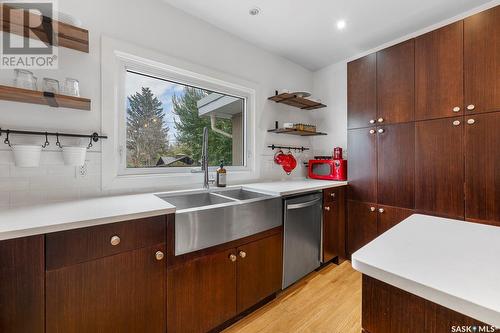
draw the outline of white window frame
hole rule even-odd
[[[168,187],[176,188],[182,186],[201,184],[203,175],[192,171],[198,171],[200,167],[150,168],[126,168],[126,105],[125,78],[127,70],[142,73],[163,79],[245,99],[244,120],[244,137],[243,141],[244,161],[244,166],[228,166],[229,181],[233,180],[244,181],[258,178],[258,172],[255,159],[255,110],[256,88],[254,83],[196,65],[137,46],[102,36],[101,50],[102,112],[103,132],[109,135],[109,139],[103,141],[102,152],[102,183],[103,189],[138,189],[142,188],[161,189]],[[215,172],[216,166],[208,168],[210,172]]]

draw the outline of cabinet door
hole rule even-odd
[[[0,241],[0,332],[5,333],[44,333],[44,236],[34,236],[10,240]]]
[[[500,112],[490,113],[466,117],[466,123],[465,127],[466,147],[466,218],[483,222],[495,224],[500,226]]]
[[[381,234],[399,223],[414,213],[413,210],[409,209],[388,206],[378,205],[378,234]]]
[[[407,41],[377,52],[377,116],[379,122],[392,123],[414,121],[414,39]]]
[[[488,10],[469,17],[464,20],[464,79],[466,114],[473,114],[482,112],[495,111],[500,110],[500,6],[496,6]]]
[[[378,174],[377,195],[379,204],[408,208],[414,208],[414,185],[415,153],[414,134],[415,126],[413,122],[409,123],[382,126],[377,129],[378,153]]]
[[[348,198],[352,200],[368,202],[376,202],[377,198],[376,192],[377,178],[377,157],[376,134],[376,128],[364,128],[362,129],[356,129],[348,130],[348,165],[349,193]]]
[[[242,246],[237,249],[238,254],[237,265],[237,312],[240,313],[261,301],[281,289],[282,277],[282,251],[283,241],[281,231],[280,233]]]
[[[345,249],[345,196],[343,187],[331,190],[324,190],[323,235],[323,262],[327,262],[336,257],[342,258],[346,258]]]
[[[199,333],[210,331],[236,315],[236,261],[230,261],[230,255],[236,255],[236,249],[231,249],[203,257],[174,266],[168,269],[167,286],[167,320],[169,333],[182,332]]]
[[[451,117],[463,114],[463,21],[459,21],[454,23],[420,36],[415,39],[415,86],[416,100],[415,119],[419,120]]]
[[[370,121],[376,120],[376,54],[374,53],[362,58],[349,62],[347,66],[348,76],[348,128],[358,128],[370,126]]]
[[[415,143],[415,158],[416,162],[415,177],[415,207],[418,212],[456,218],[464,218],[464,183],[463,132],[464,126],[462,117],[450,118],[416,122]]]
[[[377,212],[375,204],[352,201],[348,201],[348,253],[350,255],[363,246],[372,240],[377,236]]]
[[[165,245],[161,245],[128,252],[46,272],[46,324],[47,332],[55,333],[120,332],[140,332],[163,333],[166,329],[165,287],[166,283],[166,265],[165,260],[158,260],[155,255],[157,251],[165,252]]]

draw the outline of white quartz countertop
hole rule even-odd
[[[166,214],[175,213],[175,207],[162,199],[153,194],[140,194],[136,195],[127,195],[72,201],[34,206],[30,206],[4,210],[0,210],[0,241],[15,238],[60,231],[128,220]],[[292,180],[286,181],[266,182],[234,186],[268,194],[281,196],[345,185],[348,182],[339,182],[315,180]],[[187,191],[174,191],[161,193],[181,193]]]
[[[352,266],[364,274],[451,309],[496,327],[500,327],[500,227],[471,223],[457,220],[414,214],[365,246],[352,255]]]
[[[25,207],[0,211],[0,240],[22,237],[65,230],[116,222],[159,215],[174,213],[175,207],[152,194],[139,194],[98,198],[35,206]]]
[[[300,179],[302,180],[279,181],[266,182],[247,184],[241,185],[245,189],[259,191],[259,192],[283,196],[296,194],[311,191],[319,190],[341,186],[344,186],[348,184],[347,181],[332,181],[308,179]]]

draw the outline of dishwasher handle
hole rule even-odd
[[[321,198],[319,198],[313,200],[301,203],[294,204],[290,204],[286,206],[286,209],[289,210],[298,209],[312,206],[321,201]]]

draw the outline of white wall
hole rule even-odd
[[[314,73],[313,86],[314,95],[322,100],[328,107],[313,112],[314,122],[322,125],[321,130],[327,132],[329,136],[318,136],[313,139],[314,150],[315,155],[331,155],[334,147],[340,146],[345,150],[347,147],[347,62],[341,62],[324,68]]]
[[[257,136],[257,159],[261,160],[261,178],[279,179],[284,177],[284,173],[272,163],[272,152],[266,148],[267,143],[310,146],[310,139],[266,133],[267,128],[273,128],[275,119],[281,122],[288,121],[311,122],[311,114],[267,101],[267,97],[277,89],[303,90],[311,91],[313,87],[313,76],[311,72],[285,59],[262,50],[206,23],[184,13],[158,0],[127,1],[121,0],[59,0],[59,10],[79,18],[90,33],[90,54],[59,48],[59,70],[35,71],[35,75],[41,78],[45,76],[57,78],[61,81],[67,76],[80,79],[81,95],[92,99],[92,112],[53,108],[35,105],[0,101],[0,127],[5,128],[44,130],[90,133],[101,130],[101,112],[110,112],[110,110],[101,110],[101,98],[110,98],[110,96],[101,96],[100,77],[100,40],[103,35],[128,42],[255,83],[258,87],[256,111]],[[60,155],[53,142],[48,150],[42,154],[42,164],[39,168],[23,169],[14,166],[11,153],[6,145],[0,144],[0,208],[111,194],[115,192],[101,190],[101,159],[100,146],[96,145],[88,155],[88,170],[86,176],[81,177],[76,168],[64,166]],[[13,76],[12,70],[0,70],[0,84],[11,84]],[[42,138],[12,137],[13,143],[26,142],[41,143]],[[140,191],[169,190],[159,183],[155,189],[141,189]],[[299,169],[291,176],[303,174],[303,169]],[[67,145],[77,141],[66,141]],[[136,188],[127,192],[137,192]]]

